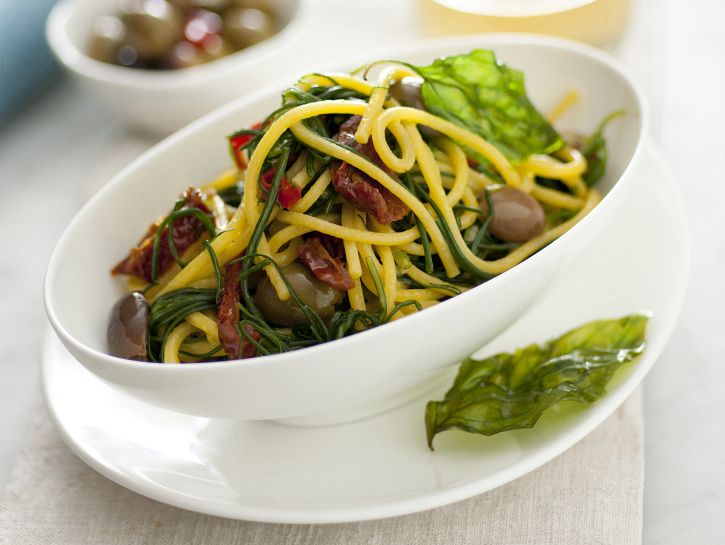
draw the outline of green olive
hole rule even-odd
[[[270,1],[271,0],[230,0],[229,2],[231,6],[242,8],[250,8],[259,10],[264,11],[270,13],[274,13],[274,7]]]
[[[167,0],[182,12],[188,15],[198,9],[211,11],[219,14],[230,6],[230,0]]]
[[[528,241],[543,232],[545,225],[545,216],[543,208],[540,203],[524,191],[511,187],[504,187],[500,189],[489,191],[490,198],[493,205],[494,214],[489,226],[490,233],[505,242],[519,243]],[[489,206],[484,192],[479,200],[484,217],[488,215]]]
[[[249,274],[247,281],[248,287],[250,289],[256,289],[259,284],[263,279],[267,277],[266,273],[262,270],[257,270]]]
[[[121,358],[142,361],[146,361],[147,332],[149,312],[149,306],[143,294],[136,292],[131,292],[121,297],[111,310],[107,331],[107,342],[110,354]]]
[[[175,45],[166,59],[169,67],[176,69],[187,68],[201,64],[207,61],[203,51],[187,41],[181,41]]]
[[[166,59],[169,68],[179,69],[192,67],[215,60],[229,54],[233,51],[227,42],[217,35],[207,37],[202,46],[196,46],[188,41],[184,40],[176,44]]]
[[[275,34],[276,30],[275,22],[273,18],[268,12],[254,8],[233,7],[225,11],[223,32],[224,36],[240,49],[248,47],[268,38]]]
[[[281,269],[281,272],[302,301],[320,316],[323,320],[328,321],[334,313],[336,305],[342,301],[343,293],[321,282],[304,265],[295,262]],[[274,288],[266,275],[257,287],[254,299],[254,303],[269,322],[284,326],[295,326],[307,324],[308,320],[300,308],[292,298],[284,302],[279,299]]]
[[[202,46],[207,60],[206,62],[212,61],[228,55],[234,52],[234,49],[229,42],[217,34],[206,37]]]
[[[189,4],[193,7],[208,10],[219,13],[228,7],[230,3],[229,0],[189,0]]]
[[[181,15],[177,7],[164,0],[132,0],[125,3],[122,18],[128,31],[127,45],[134,48],[140,57],[146,60],[159,60],[169,54],[181,35],[183,23]]]
[[[126,29],[124,24],[118,17],[110,16],[100,16],[93,22],[92,33],[88,52],[91,57],[97,60],[108,63],[117,63],[119,49],[124,45],[124,40],[126,36]]]

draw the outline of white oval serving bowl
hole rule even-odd
[[[296,65],[295,52],[304,37],[311,11],[312,0],[271,0],[284,25],[279,33],[260,43],[215,61],[187,69],[162,71],[142,70],[113,65],[93,59],[86,54],[93,21],[100,15],[117,13],[119,0],[61,0],[50,12],[46,27],[47,39],[54,54],[87,92],[114,113],[124,124],[158,135],[167,135],[215,108],[286,74]]]
[[[277,106],[281,84],[240,99],[208,115],[163,141],[123,170],[84,206],[63,234],[51,258],[45,282],[45,306],[51,323],[67,350],[93,373],[130,395],[157,406],[199,416],[241,419],[290,419],[301,424],[341,421],[372,414],[408,401],[437,382],[449,367],[491,340],[526,311],[562,269],[583,252],[596,247],[597,238],[627,205],[627,188],[634,184],[646,127],[645,102],[635,82],[615,60],[597,50],[568,41],[537,36],[504,34],[426,41],[370,55],[366,59],[395,58],[421,64],[441,55],[461,53],[477,47],[494,49],[501,60],[525,72],[528,90],[535,104],[544,111],[554,106],[564,92],[576,88],[583,100],[562,119],[559,128],[592,131],[606,114],[623,107],[628,114],[608,127],[610,159],[606,176],[597,187],[606,194],[602,202],[572,230],[511,270],[451,300],[401,320],[333,342],[293,352],[241,361],[184,365],[155,365],[123,360],[105,354],[108,311],[124,291],[123,282],[109,276],[110,269],[146,229],[150,220],[169,208],[184,187],[203,184],[230,163],[224,136],[237,128],[250,125]]]

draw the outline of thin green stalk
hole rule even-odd
[[[247,255],[256,253],[261,238],[266,228],[273,209],[277,203],[277,199],[281,186],[281,181],[286,169],[289,156],[289,149],[285,149],[280,157],[274,177],[270,185],[266,201],[250,238],[246,252]],[[241,289],[245,304],[254,314],[261,316],[253,301],[248,288],[248,274],[245,274],[254,260],[243,259],[242,263],[241,280]]]
[[[488,234],[489,226],[495,213],[492,198],[488,189],[484,189],[485,196],[489,212],[486,218],[479,229],[470,246],[471,251],[476,255],[484,237]]]
[[[203,243],[204,247],[209,254],[212,264],[214,271],[217,284],[216,297],[216,302],[218,306],[221,301],[223,289],[223,285],[222,274],[221,270],[216,253],[213,248],[209,240],[205,240]]]

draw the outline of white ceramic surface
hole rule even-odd
[[[440,397],[443,387],[400,408],[374,418],[343,425],[313,428],[290,427],[268,422],[238,422],[190,417],[148,406],[110,388],[77,363],[52,335],[48,337],[43,368],[44,386],[49,408],[67,443],[92,467],[119,483],[149,497],[184,508],[227,517],[273,522],[306,523],[341,522],[394,516],[428,509],[470,497],[504,484],[532,470],[569,448],[610,415],[641,381],[662,351],[677,319],[685,293],[689,251],[681,197],[661,157],[649,146],[644,161],[648,169],[632,192],[628,204],[593,251],[586,254],[551,289],[527,315],[477,355],[482,356],[550,338],[587,320],[646,310],[653,312],[645,356],[617,373],[604,398],[590,407],[571,403],[545,414],[535,428],[486,437],[450,431],[436,437],[436,451],[432,454],[425,445],[423,410],[427,399]]]
[[[110,182],[79,213],[59,241],[49,266],[45,287],[46,308],[53,327],[72,354],[98,376],[135,397],[161,407],[199,416],[247,419],[296,419],[300,423],[351,419],[402,404],[441,379],[447,368],[497,335],[532,305],[556,276],[595,245],[600,231],[610,228],[628,205],[627,192],[641,180],[639,162],[645,118],[641,95],[617,62],[593,49],[564,41],[530,36],[493,35],[423,42],[407,48],[377,54],[371,58],[398,58],[421,63],[445,53],[456,53],[476,47],[494,47],[501,59],[525,71],[531,97],[543,109],[551,108],[564,92],[573,87],[582,92],[582,101],[560,124],[565,129],[593,130],[604,115],[623,106],[629,114],[611,126],[608,174],[599,187],[608,193],[600,204],[571,231],[512,270],[472,290],[414,316],[334,342],[299,351],[238,362],[177,366],[145,365],[116,358],[104,354],[107,312],[124,289],[107,271],[146,228],[148,220],[167,208],[181,188],[208,180],[229,161],[223,136],[237,127],[251,124],[276,105],[278,88],[233,103],[187,127],[140,158]]]
[[[98,61],[87,56],[86,52],[92,24],[98,15],[117,13],[119,0],[61,0],[50,13],[46,29],[47,39],[55,56],[77,79],[86,91],[113,112],[125,123],[153,134],[166,135],[219,106],[244,94],[255,90],[269,81],[283,76],[296,66],[295,53],[309,28],[314,0],[270,0],[285,25],[278,34],[256,45],[216,61],[184,70],[154,71],[125,68]]]

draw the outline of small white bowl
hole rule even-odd
[[[367,59],[399,59],[421,64],[441,55],[465,52],[478,47],[494,49],[502,61],[524,70],[531,99],[542,109],[550,109],[567,90],[577,88],[583,99],[562,121],[563,128],[592,131],[606,114],[623,107],[628,113],[608,128],[610,159],[606,176],[597,186],[606,194],[602,202],[568,233],[511,270],[459,296],[413,316],[333,342],[293,352],[241,361],[170,366],[140,363],[115,358],[106,354],[106,331],[109,309],[125,290],[118,280],[111,277],[108,271],[158,214],[168,209],[180,191],[192,184],[201,184],[229,164],[224,136],[238,127],[252,124],[278,105],[279,88],[244,97],[208,115],[159,144],[127,167],[86,204],[63,234],[49,263],[45,284],[45,304],[50,321],[65,346],[87,369],[126,393],[157,406],[199,416],[245,419],[294,419],[301,423],[339,421],[371,414],[410,400],[439,379],[443,371],[492,339],[525,312],[561,270],[569,266],[584,251],[596,251],[597,237],[627,204],[627,189],[634,184],[646,125],[645,102],[637,86],[616,60],[590,47],[563,40],[525,35],[485,35],[426,41],[369,55]]]
[[[258,44],[215,61],[187,69],[162,71],[142,70],[113,65],[93,59],[86,54],[93,22],[100,15],[118,12],[118,0],[61,0],[50,12],[46,27],[47,39],[54,54],[69,72],[75,76],[85,90],[118,116],[124,124],[158,135],[169,134],[215,108],[286,74],[295,66],[295,52],[304,36],[311,9],[312,0],[271,0],[284,26],[276,35]]]

